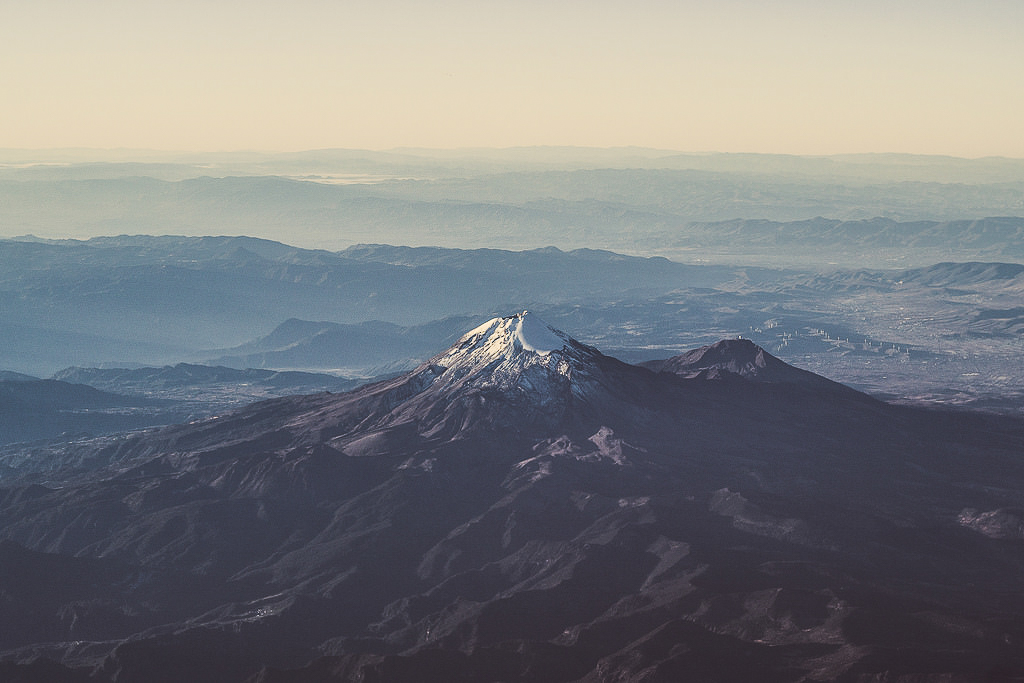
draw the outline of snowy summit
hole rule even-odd
[[[500,318],[494,318],[467,333],[449,350],[434,359],[434,363],[447,367],[470,361],[475,364],[513,356],[526,352],[546,357],[554,351],[561,351],[567,346],[576,344],[572,338],[548,325],[535,315],[523,310],[521,314]]]
[[[450,349],[432,359],[428,365],[436,377],[434,385],[463,386],[467,384],[505,388],[530,386],[535,388],[541,374],[558,375],[569,379],[581,365],[586,365],[587,358],[594,352],[564,333],[549,326],[536,315],[525,311],[515,315],[493,319],[467,333]]]
[[[546,355],[554,351],[563,349],[571,340],[567,335],[551,327],[537,316],[525,310],[519,314],[502,318],[495,318],[469,332],[459,342],[465,341],[470,338],[484,337],[490,349],[496,351],[500,348],[505,352],[519,348],[528,351]]]

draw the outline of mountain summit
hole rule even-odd
[[[435,382],[436,386],[459,387],[472,386],[510,390],[514,388],[535,392],[541,391],[553,382],[560,383],[571,380],[575,374],[582,372],[601,354],[547,324],[536,315],[525,311],[515,315],[492,319],[464,335],[453,347],[433,358],[428,365],[432,372],[439,373]]]
[[[668,359],[644,362],[642,366],[657,372],[670,373],[686,379],[726,379],[740,377],[754,382],[791,384],[820,389],[826,389],[850,392],[849,388],[814,373],[789,365],[748,339],[737,338],[723,340],[684,353]]]
[[[449,349],[435,356],[401,380],[396,396],[401,401],[388,420],[414,420],[422,427],[429,424],[435,416],[442,416],[450,429],[457,421],[459,430],[487,425],[514,425],[517,432],[539,424],[547,427],[567,421],[575,422],[582,418],[605,419],[616,410],[626,410],[637,390],[637,383],[650,383],[653,378],[649,372],[605,355],[547,324],[535,314],[525,311],[514,315],[494,318],[470,331]]]

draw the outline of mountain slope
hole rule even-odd
[[[99,558],[118,563],[96,589],[69,595],[60,607],[39,603],[42,615],[78,614],[78,621],[50,620],[46,638],[19,635],[9,620],[0,631],[3,658],[25,664],[41,654],[101,681],[290,681],[516,680],[523,681],[834,680],[975,680],[1024,674],[1023,546],[1017,539],[988,535],[993,520],[1011,520],[1024,494],[1024,424],[1015,419],[911,410],[814,383],[703,380],[626,365],[523,313],[488,321],[410,373],[345,393],[273,399],[214,419],[45,455],[48,462],[104,462],[88,473],[23,468],[8,476],[0,490],[0,523],[1,551],[22,558]],[[42,589],[19,584],[17,596]],[[174,593],[173,606],[154,597]],[[114,609],[130,618],[105,618]]]

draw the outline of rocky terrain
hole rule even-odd
[[[350,391],[270,399],[212,419],[121,437],[87,440],[0,456],[0,678],[27,681],[245,681],[256,682],[365,681],[975,681],[1024,679],[1024,422],[1017,418],[891,405],[784,364],[750,342],[727,340],[644,369],[603,354],[525,313],[487,321],[411,372]]]

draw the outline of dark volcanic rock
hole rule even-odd
[[[721,341],[663,360],[643,362],[642,366],[658,372],[668,372],[687,378],[721,379],[737,376],[758,382],[798,384],[810,387],[842,389],[842,385],[810,372],[788,365],[747,339],[731,339]]]
[[[342,394],[321,394],[264,401],[227,415],[106,443],[93,470],[81,471],[88,455],[76,452],[64,470],[57,450],[44,483],[10,482],[0,493],[0,584],[0,650],[10,672],[44,681],[39,655],[93,681],[248,681],[264,683],[343,681],[650,681],[1001,680],[1024,674],[1024,544],[1014,535],[1024,497],[1024,423],[1015,419],[894,407],[787,366],[746,342],[726,342],[683,356],[659,373],[609,358],[524,314],[489,321],[411,373]],[[734,381],[703,381],[711,369]]]

